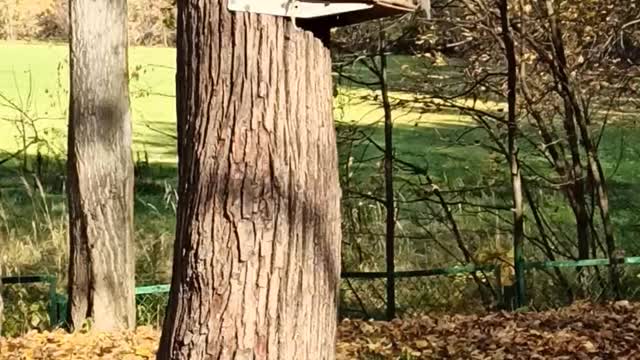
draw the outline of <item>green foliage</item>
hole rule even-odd
[[[16,336],[33,329],[44,330],[49,328],[49,319],[47,309],[47,294],[46,289],[39,288],[36,286],[12,285],[5,285],[2,294],[5,304],[4,311],[3,336]]]
[[[68,10],[68,0],[0,0],[0,39],[10,40],[47,41],[63,41],[68,38],[69,25]],[[175,21],[176,11],[175,0],[128,0],[129,36],[131,44],[140,45],[154,45],[169,46],[175,44]]]

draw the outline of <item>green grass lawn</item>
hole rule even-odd
[[[35,121],[42,137],[64,153],[68,100],[68,49],[66,45],[14,43],[0,43],[0,93]],[[132,48],[130,52],[131,96],[134,129],[134,151],[138,153],[147,152],[151,162],[174,163],[176,151],[172,138],[161,133],[175,133],[175,106],[173,97],[174,91],[174,78],[175,50],[166,48]],[[0,151],[11,152],[21,148],[23,143],[18,121],[21,117],[20,112],[8,105],[6,101],[0,101],[0,116],[3,120],[0,124]],[[27,137],[33,136],[33,131],[27,131]],[[34,147],[29,152],[34,153]]]
[[[0,100],[0,151],[11,152],[21,149],[24,142],[20,119],[35,123],[39,136],[44,138],[63,155],[65,150],[68,97],[68,47],[64,45],[38,43],[0,42],[0,94],[7,98]],[[175,60],[175,49],[134,47],[129,50],[131,104],[133,116],[134,150],[141,158],[148,157],[149,162],[172,164],[176,161],[175,142],[170,135],[175,134],[174,74]],[[383,110],[371,101],[354,100],[350,98],[363,96],[371,92],[361,89],[351,89],[336,100],[336,106],[347,103],[335,115],[342,121],[363,124],[373,124],[382,120]],[[395,123],[413,125],[418,123],[422,126],[433,127],[468,124],[469,119],[458,114],[442,113],[420,114],[412,111],[398,110],[395,116]],[[391,61],[390,78],[398,82],[404,81],[402,66],[410,62],[414,68],[421,68],[412,58],[399,56]],[[354,76],[363,76],[363,67],[352,67]],[[34,135],[27,124],[26,129],[27,140]],[[29,153],[34,154],[37,147],[30,147]]]
[[[18,170],[18,158],[0,166],[0,241],[5,259],[4,270],[13,273],[56,273],[63,277],[66,269],[66,239],[66,213],[62,180],[66,141],[66,115],[68,104],[68,78],[67,47],[63,45],[0,42],[0,160],[19,150],[32,139],[36,131],[49,147],[40,149],[47,159],[48,171],[41,175],[42,189],[36,179]],[[136,235],[138,247],[138,283],[167,282],[175,222],[174,218],[176,171],[174,83],[175,50],[164,48],[131,48],[130,53],[131,94],[136,168]],[[492,197],[504,200],[509,198],[508,175],[504,165],[494,174],[491,153],[484,145],[488,143],[486,135],[480,130],[468,132],[474,121],[458,112],[436,108],[426,109],[411,101],[413,95],[408,93],[392,93],[394,100],[404,100],[407,104],[394,110],[394,130],[395,152],[398,157],[428,169],[432,180],[442,189],[488,185],[492,177],[498,177],[504,186],[497,186],[492,192],[473,194],[472,201],[491,201]],[[640,233],[640,149],[640,129],[626,122],[627,126],[611,125],[603,137],[600,153],[608,178],[617,237],[633,256]],[[357,133],[361,140],[350,147],[341,145],[339,150],[343,165],[350,157],[368,160],[351,169],[353,181],[361,185],[362,191],[379,191],[382,185],[379,151],[362,139],[362,133],[381,145],[383,141],[381,126],[383,112],[373,91],[344,84],[335,100],[335,115],[340,124],[338,136]],[[458,73],[455,67],[429,67],[412,58],[398,56],[391,59],[390,78],[396,85],[408,81],[408,72],[425,71],[425,81],[444,84]],[[398,239],[399,257],[405,254],[413,260],[401,264],[406,267],[427,268],[441,265],[434,243],[425,241],[409,243]],[[456,216],[473,241],[486,244],[495,241],[497,225],[479,221],[476,214],[465,214],[456,209]],[[569,210],[557,193],[541,193],[547,206],[557,208],[550,219],[571,229]],[[358,263],[359,269],[380,270],[383,249],[378,245],[367,248],[374,260],[369,264]],[[410,177],[405,173],[398,173],[397,189],[399,198],[406,201],[415,196],[407,190]],[[420,204],[403,204],[400,212],[404,217],[409,211],[420,215],[428,210]],[[449,239],[450,230],[433,224],[428,230],[437,238]],[[410,235],[417,232],[410,222],[402,220],[398,227],[398,234]],[[25,154],[32,163],[37,160],[38,146],[31,146]],[[349,243],[343,252],[347,262],[356,263]],[[373,222],[381,223],[380,209],[372,205]],[[353,67],[353,76],[367,76],[362,67]],[[489,110],[502,104],[488,102],[481,105]],[[635,114],[624,113],[635,120]]]

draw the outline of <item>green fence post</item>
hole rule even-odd
[[[516,289],[515,303],[515,307],[518,308],[525,306],[527,302],[526,295],[525,276],[525,263],[523,258],[522,247],[522,243],[517,241],[514,245],[514,262],[516,283],[515,284]]]
[[[54,327],[59,325],[59,320],[57,308],[57,295],[56,290],[57,278],[54,276],[48,276],[47,281],[49,285],[48,300],[48,312],[50,324],[53,328]]]
[[[56,294],[56,301],[55,303],[58,322],[55,326],[61,326],[66,327],[68,302],[66,296],[60,294]]]

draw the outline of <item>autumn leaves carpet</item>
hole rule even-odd
[[[423,317],[387,322],[344,320],[339,327],[338,359],[578,359],[640,359],[640,304],[620,302],[614,304],[604,305],[579,304],[555,311],[518,313],[495,313],[483,316],[455,316]],[[30,333],[18,338],[0,340],[0,359],[122,359],[127,360],[153,358],[159,334],[151,328],[143,327],[134,332],[113,334],[67,334],[61,331],[50,333]]]

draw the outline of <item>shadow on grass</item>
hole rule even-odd
[[[398,163],[395,176],[401,216],[409,217],[426,211],[426,202],[410,202],[421,195],[415,188],[428,188],[424,175],[428,174],[432,183],[444,192],[463,188],[484,187],[488,189],[469,193],[467,201],[484,202],[492,196],[495,202],[509,206],[510,188],[507,169],[503,159],[487,147],[489,141],[483,130],[469,131],[470,127],[459,125],[435,125],[427,126],[397,125],[394,130],[394,151],[396,158],[416,166],[411,168]],[[66,239],[51,240],[47,238],[48,221],[63,229],[66,222],[65,169],[64,158],[27,156],[28,172],[21,169],[24,159],[16,159],[0,166],[0,203],[3,213],[0,226],[0,233],[11,242],[22,242],[30,238],[35,246],[50,243],[43,252],[56,252],[52,244],[66,244]],[[147,257],[143,271],[139,271],[148,283],[167,276],[170,248],[175,231],[175,213],[177,178],[176,163],[156,161],[156,156],[138,150],[135,155],[135,206],[136,236]],[[640,129],[609,127],[601,142],[600,155],[608,177],[612,214],[618,243],[625,249],[627,256],[640,255],[640,245],[635,240],[640,234],[640,167]],[[346,201],[350,198],[348,189],[383,197],[382,153],[376,146],[383,146],[383,129],[379,126],[348,125],[338,124],[338,132],[341,179]],[[572,229],[573,222],[562,195],[557,191],[541,185],[537,190],[543,204],[552,214],[558,228]],[[156,133],[135,146],[159,149],[175,159],[175,140],[171,136],[173,130],[168,124],[160,123],[158,129],[164,133]],[[22,272],[44,269],[36,272],[64,272],[64,266],[47,263],[50,259],[45,255],[17,261],[15,268]],[[455,207],[455,215],[460,219],[463,232],[490,234],[498,230],[484,222],[476,222],[477,215],[464,213]],[[532,156],[530,147],[523,146],[522,155],[527,160],[538,164]],[[401,224],[406,232],[418,231],[409,222]],[[413,251],[427,254],[424,244],[413,243],[420,248]],[[550,172],[543,162],[539,162],[540,171]],[[477,235],[478,241],[491,242],[482,235]],[[448,234],[441,239],[446,242],[452,242]],[[347,175],[346,165],[350,160],[351,164]],[[533,228],[532,219],[528,218],[527,223]],[[66,236],[61,229],[57,236]],[[425,190],[424,197],[431,195]]]
[[[398,159],[412,164],[426,172],[420,176],[414,170],[396,161],[396,192],[402,201],[411,196],[418,197],[415,190],[416,184],[428,188],[424,175],[428,174],[432,182],[442,191],[451,191],[464,188],[485,187],[485,191],[470,193],[469,202],[486,202],[489,195],[509,209],[511,200],[511,191],[508,168],[503,156],[488,147],[492,144],[483,129],[471,130],[468,126],[456,125],[432,127],[397,125],[394,129],[394,154]],[[635,240],[640,234],[640,170],[640,129],[610,126],[603,135],[599,150],[599,155],[607,178],[611,212],[618,244],[625,249],[627,256],[640,255],[640,244]],[[382,162],[383,154],[379,147],[385,146],[382,126],[363,126],[347,124],[338,127],[342,180],[347,182],[345,173],[348,163],[349,175],[348,181],[361,193],[369,193],[379,198],[384,195]],[[532,183],[542,204],[560,229],[574,229],[575,223],[562,194],[530,171],[525,169],[522,174]],[[520,158],[539,173],[552,175],[552,170],[531,145],[521,142]],[[424,211],[419,204],[401,204],[401,212]],[[534,228],[532,213],[527,209],[527,226]],[[507,211],[503,214],[508,218],[511,214]]]

